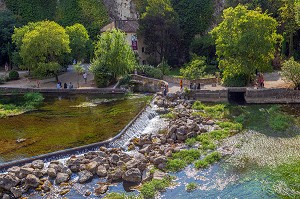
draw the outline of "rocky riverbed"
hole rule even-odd
[[[37,193],[41,196],[62,196],[66,194],[73,188],[75,184],[84,184],[91,181],[96,178],[100,180],[94,190],[89,190],[83,193],[85,197],[91,195],[99,196],[106,193],[112,183],[122,181],[127,183],[131,186],[136,186],[152,179],[162,179],[167,175],[166,170],[167,160],[175,153],[187,148],[185,140],[196,136],[211,130],[221,128],[212,120],[205,119],[198,115],[193,115],[192,104],[190,101],[178,99],[177,95],[170,95],[165,98],[159,95],[155,98],[154,103],[157,107],[157,111],[161,113],[167,113],[172,109],[173,118],[168,120],[168,127],[155,134],[146,134],[132,139],[128,145],[128,150],[123,150],[119,148],[110,148],[100,147],[98,151],[93,151],[80,155],[72,156],[64,160],[57,160],[46,163],[40,160],[36,160],[20,167],[16,166],[8,169],[6,173],[0,174],[0,195],[3,199],[24,197],[33,192]],[[222,154],[229,153],[225,149]]]

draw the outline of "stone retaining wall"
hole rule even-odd
[[[170,83],[177,84],[179,87],[180,81],[181,79],[183,82],[183,86],[185,87],[189,87],[189,86],[191,82],[194,83],[199,84],[197,83],[204,84],[210,84],[217,83],[217,78],[203,78],[196,80],[188,80],[176,77],[169,76],[165,76],[164,75],[163,80]]]
[[[222,90],[218,90],[214,91],[208,90],[200,90],[196,91],[192,94],[194,97],[194,99],[199,100],[203,102],[212,102],[223,103],[228,102],[228,90],[226,89]]]
[[[245,99],[247,103],[259,103],[257,104],[266,103],[300,103],[300,91],[298,90],[284,89],[247,89],[245,95]]]
[[[162,86],[168,84],[166,81],[152,78],[147,77],[139,75],[132,74],[132,83],[134,84],[134,88],[133,88],[135,92],[149,92],[153,93],[158,92],[162,90]]]
[[[0,87],[0,94],[2,93],[6,94],[15,93],[21,93],[34,92],[38,92],[44,94],[88,94],[124,94],[126,91],[122,89],[101,88],[87,89],[54,89],[34,88],[23,88],[5,87]]]

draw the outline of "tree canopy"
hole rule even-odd
[[[150,57],[148,61],[152,64],[156,64],[161,62],[165,58],[169,63],[175,61],[178,57],[179,35],[179,29],[178,16],[172,7],[170,0],[148,0],[148,5],[146,8],[146,12],[142,14],[140,21],[139,34],[144,37],[144,42],[146,46],[146,52]]]
[[[70,38],[70,42],[71,54],[72,58],[77,60],[81,60],[85,58],[87,54],[87,43],[89,39],[89,36],[87,31],[83,25],[78,23],[71,26],[67,26],[66,29],[66,33],[68,34]]]
[[[95,45],[94,57],[95,57],[91,65],[91,70],[95,75],[96,81],[102,78],[109,78],[109,81],[100,82],[97,86],[106,86],[110,81],[114,80],[118,77],[126,74],[133,69],[136,63],[135,55],[133,51],[127,42],[125,38],[125,34],[119,30],[114,29],[111,31],[102,33],[99,39]]]
[[[294,85],[295,89],[297,87],[299,87],[300,90],[300,63],[296,62],[292,56],[290,59],[285,61],[283,64],[282,70],[281,74],[286,81],[291,81]]]
[[[43,74],[50,72],[54,73],[57,77],[57,73],[61,66],[59,62],[62,58],[61,56],[65,53],[70,53],[70,49],[69,44],[70,42],[69,37],[66,33],[64,28],[52,21],[40,21],[42,22],[30,23],[25,26],[19,28],[15,28],[13,37],[12,38],[14,43],[19,47],[20,51],[20,55],[22,59],[23,63],[22,67],[30,70],[35,72],[39,72]]]
[[[216,52],[219,58],[219,67],[227,70],[228,74],[244,74],[249,82],[251,76],[256,70],[263,71],[270,69],[271,65],[271,61],[274,57],[275,51],[275,46],[283,39],[276,31],[278,24],[276,20],[265,13],[262,13],[260,9],[254,10],[249,10],[243,5],[236,6],[238,7],[225,9],[223,13],[223,21],[211,31],[211,33],[215,39],[216,47]]]

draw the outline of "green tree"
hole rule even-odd
[[[215,39],[216,47],[216,53],[219,58],[219,68],[223,68],[228,74],[241,74],[245,75],[246,81],[249,84],[251,76],[255,71],[256,69],[263,72],[271,68],[271,61],[274,57],[276,44],[282,40],[282,36],[276,33],[276,31],[278,24],[275,19],[257,9],[258,10],[249,10],[243,5],[236,6],[238,7],[225,9],[223,13],[223,21],[211,31],[211,33]]]
[[[16,16],[17,17],[17,21],[21,22],[22,24],[26,24],[29,22],[34,22],[43,20],[47,19],[52,21],[55,14],[56,8],[56,4],[57,0],[5,0],[6,5],[8,9],[12,11]]]
[[[79,62],[73,66],[75,71],[77,74],[77,87],[79,88],[80,87],[79,80],[80,75],[82,75],[83,74],[85,70],[83,66],[82,67],[81,62]]]
[[[184,53],[186,58],[190,57],[189,56],[189,48],[192,41],[196,34],[201,36],[204,35],[212,24],[214,17],[213,15],[214,11],[214,1],[210,0],[171,0],[174,10],[178,13],[179,17],[180,28],[182,32],[182,37],[181,42],[182,40],[181,48]]]
[[[120,76],[124,75],[133,70],[133,69],[136,64],[135,55],[125,38],[125,34],[119,30],[114,29],[111,31],[102,33],[99,39],[95,45],[94,57],[95,57],[91,65],[91,70],[95,76],[96,82],[98,82],[98,86],[106,86],[111,81],[115,80]],[[102,81],[101,78],[107,79]]]
[[[0,65],[5,64],[6,62],[10,64],[11,62],[12,51],[13,49],[11,37],[13,33],[14,29],[14,26],[18,26],[16,22],[16,19],[12,12],[8,11],[0,11]]]
[[[199,57],[195,55],[194,54],[192,61],[185,66],[185,67],[180,69],[180,74],[186,79],[193,80],[198,79],[204,76],[205,74],[206,65],[206,61],[205,57]]]
[[[77,60],[81,60],[85,58],[87,54],[87,43],[89,39],[89,36],[87,31],[83,25],[77,23],[72,26],[67,26],[66,29],[66,33],[69,35],[70,41],[71,54],[72,58]]]
[[[289,57],[293,56],[294,50],[294,36],[297,30],[299,30],[300,26],[300,3],[296,0],[281,0],[283,1],[283,5],[282,6],[279,10],[280,16],[280,22],[284,29],[284,31],[286,34],[286,40],[288,41],[289,45],[288,57]]]
[[[61,68],[60,61],[62,59],[62,55],[66,53],[70,53],[69,40],[69,36],[66,34],[65,29],[56,23],[51,21],[40,21],[42,22],[30,23],[25,26],[19,28],[15,28],[14,34],[12,38],[15,44],[21,48],[19,53],[24,65],[22,67],[41,74],[49,73],[53,73],[58,81],[58,73]]]
[[[146,46],[146,53],[149,54],[151,60],[154,60],[155,64],[162,62],[162,59],[165,58],[170,64],[178,59],[179,33],[179,29],[178,16],[172,7],[170,0],[148,0],[148,5],[146,8],[146,12],[142,14],[140,21],[139,34],[144,38],[144,42]]]
[[[300,86],[300,63],[296,62],[292,56],[290,59],[284,62],[282,66],[282,70],[281,74],[286,81],[289,81],[293,83],[295,88]]]

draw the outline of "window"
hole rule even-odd
[[[143,46],[142,48],[142,52],[144,53],[145,52],[145,48]]]

